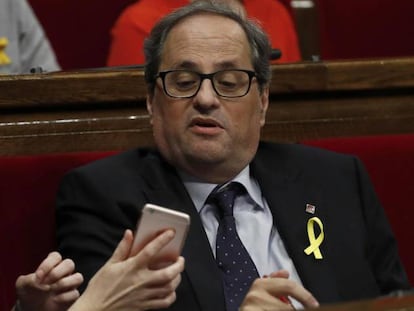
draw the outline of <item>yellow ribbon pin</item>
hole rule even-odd
[[[7,38],[5,37],[0,37],[0,65],[6,65],[11,63],[11,61],[7,54],[5,53],[5,49],[9,43]]]
[[[319,247],[322,243],[324,239],[324,236],[323,225],[321,221],[318,217],[313,217],[308,220],[307,227],[307,231],[310,244],[304,251],[306,255],[311,255],[309,254],[313,253],[315,258],[318,259],[322,259],[323,257],[319,248]],[[316,239],[315,237],[314,226],[315,224],[319,226],[320,232],[320,233]]]

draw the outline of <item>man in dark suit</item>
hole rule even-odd
[[[144,203],[153,203],[188,213],[191,217],[190,230],[182,255],[185,259],[185,269],[179,278],[179,269],[149,269],[147,264],[139,265],[123,278],[141,276],[140,294],[156,288],[157,294],[145,296],[153,309],[166,307],[170,310],[226,310],[228,284],[224,279],[220,264],[216,264],[216,232],[221,223],[217,206],[209,201],[210,193],[220,185],[236,182],[244,189],[235,200],[233,210],[239,237],[254,263],[258,277],[249,287],[241,308],[247,310],[287,308],[292,307],[276,297],[288,296],[293,306],[316,307],[320,303],[345,301],[380,296],[395,290],[410,287],[399,259],[395,240],[366,174],[359,161],[353,157],[296,145],[271,144],[259,141],[268,105],[270,70],[268,61],[270,46],[266,36],[255,24],[220,6],[207,3],[193,3],[162,19],[155,27],[145,44],[148,91],[147,104],[151,119],[157,150],[138,149],[99,161],[71,172],[64,179],[57,199],[58,240],[60,253],[75,260],[77,268],[88,281],[111,255],[126,228],[134,229]],[[164,282],[153,284],[151,278],[168,275]],[[184,266],[181,257],[172,266]],[[113,279],[113,288],[121,281]]]

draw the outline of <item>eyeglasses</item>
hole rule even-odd
[[[219,96],[228,98],[243,97],[249,92],[252,80],[256,75],[254,71],[239,69],[234,69],[230,70],[222,70],[208,74],[204,74],[188,70],[173,70],[160,72],[154,77],[156,78],[161,77],[164,91],[168,96],[176,98],[189,98],[195,96],[198,92],[204,79],[209,79],[212,83],[213,88]]]

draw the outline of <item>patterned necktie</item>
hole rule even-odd
[[[224,187],[223,189],[215,190],[210,194],[209,198],[210,202],[214,204],[218,207],[220,218],[216,241],[216,260],[218,265],[222,272],[227,309],[227,311],[237,311],[252,283],[258,276],[257,270],[250,256],[241,241],[237,233],[235,223],[235,219],[233,215],[233,207],[235,198],[246,191],[244,187],[240,183],[232,182]]]

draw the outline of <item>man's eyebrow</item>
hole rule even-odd
[[[178,62],[172,65],[172,69],[177,70],[177,69],[192,70],[197,71],[199,67],[195,62],[191,61],[181,61],[183,62]],[[230,60],[229,61],[225,61],[214,64],[215,70],[221,70],[238,68],[241,67],[237,65],[237,62]]]
[[[193,70],[197,68],[197,66],[194,62],[190,61],[184,61],[173,65],[173,68],[176,69],[184,69]]]
[[[235,64],[237,63],[233,61],[224,61],[226,62],[222,62],[216,65],[221,69],[233,69],[239,67]]]

